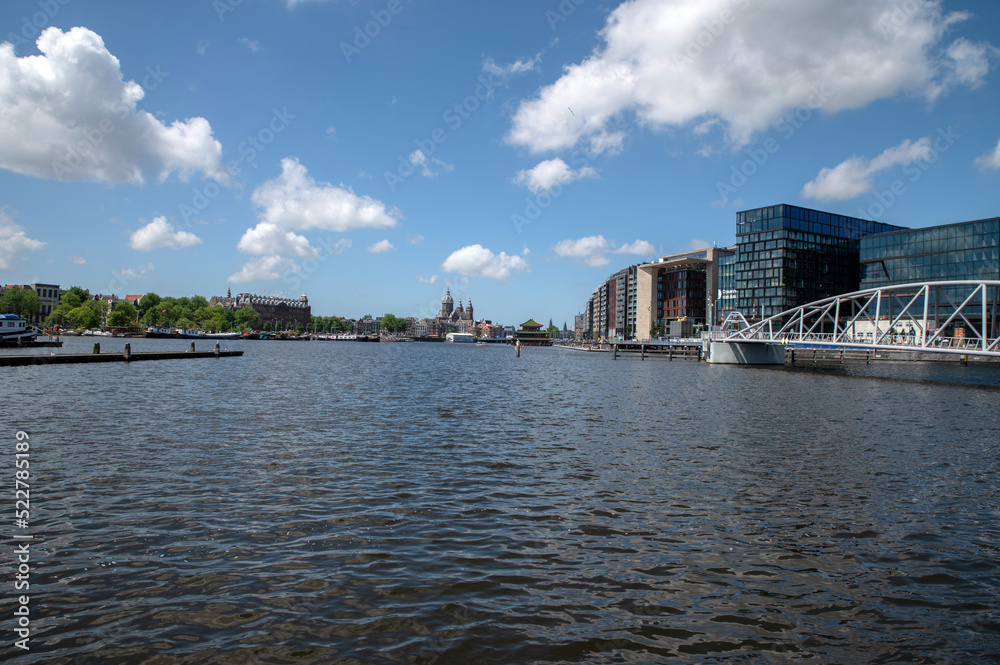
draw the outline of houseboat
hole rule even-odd
[[[15,314],[4,314],[0,316],[0,341],[5,342],[17,342],[21,341],[26,342],[34,341],[38,334],[38,329],[27,325],[27,320]]]

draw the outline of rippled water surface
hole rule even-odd
[[[1000,663],[998,464],[999,367],[888,363],[828,372],[710,366],[689,361],[623,359],[556,349],[477,348],[471,345],[292,342],[228,342],[247,353],[239,358],[0,369],[0,431],[10,453],[17,429],[31,435],[31,653],[19,655],[12,648],[13,585],[2,593],[8,662],[243,663]],[[133,351],[188,347],[174,340],[131,340]],[[70,340],[62,351],[89,350],[92,341]],[[2,568],[10,581],[13,556],[8,544]]]

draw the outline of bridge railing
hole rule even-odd
[[[794,308],[760,321],[748,321],[740,312],[733,312],[726,318],[721,331],[712,332],[710,338],[717,341],[798,344],[820,344],[838,347],[856,347],[881,349],[920,350],[947,353],[971,353],[1000,356],[1000,281],[952,281],[911,284],[865,290],[828,298]]]

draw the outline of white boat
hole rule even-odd
[[[7,342],[13,342],[22,341],[27,342],[35,340],[38,334],[37,328],[27,325],[27,320],[15,314],[4,314],[0,316],[0,341]]]

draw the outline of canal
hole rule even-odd
[[[868,663],[998,663],[998,400],[1000,365],[885,363],[806,371],[633,359],[555,349],[465,345],[255,341],[222,343],[246,353],[241,358],[9,368],[0,371],[0,423],[12,488],[16,432],[30,435],[31,524],[14,535],[30,536],[30,653],[12,649],[16,593],[9,581],[3,596],[6,662],[319,663]],[[133,351],[182,350],[190,344],[171,340],[131,340]],[[7,538],[3,578],[12,581],[17,562]],[[87,352],[93,341],[76,339],[61,350]]]

